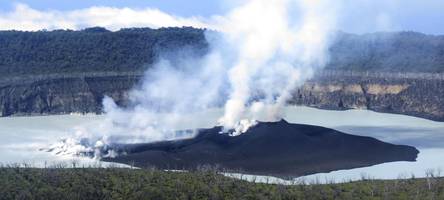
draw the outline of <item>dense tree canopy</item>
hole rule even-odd
[[[332,69],[339,69],[363,71],[379,71],[402,72],[444,72],[444,36],[436,36],[423,34],[414,32],[399,32],[395,33],[378,33],[359,35],[339,33],[330,50],[331,54],[331,59],[327,68]]]
[[[437,178],[433,176],[423,179],[412,178],[387,181],[366,179],[364,175],[362,181],[339,184],[318,184],[314,181],[310,186],[300,181],[295,181],[296,185],[283,185],[254,183],[226,177],[221,175],[215,171],[173,172],[168,172],[156,170],[108,169],[77,168],[73,169],[57,169],[51,168],[43,169],[21,168],[0,168],[0,199],[153,199],[157,200],[164,199],[274,199],[309,199],[330,200],[339,199],[348,200],[361,199],[365,200],[400,199],[444,199],[444,182],[442,178]]]
[[[5,75],[37,74],[56,73],[83,72],[120,71],[127,71],[142,70],[144,66],[148,66],[153,63],[160,54],[169,51],[177,51],[185,48],[187,50],[197,50],[193,53],[201,52],[207,48],[206,42],[203,38],[203,34],[204,30],[200,29],[186,28],[163,28],[159,29],[141,28],[122,29],[116,32],[112,32],[100,27],[95,27],[79,31],[64,30],[29,32],[13,31],[4,31],[0,32],[0,74]]]
[[[195,29],[190,27],[153,29],[147,28],[128,28],[113,32],[100,27],[93,27],[79,31],[63,30],[28,32],[16,31],[0,31],[0,76],[8,76],[79,72],[123,72],[142,71],[154,63],[159,56],[165,53],[183,50],[201,55],[207,51],[208,45],[204,33],[205,29]],[[377,33],[360,35],[350,34],[339,32],[330,49],[330,61],[326,67],[328,69],[355,70],[361,71],[424,72],[444,72],[444,36],[435,36],[412,32],[382,33]]]

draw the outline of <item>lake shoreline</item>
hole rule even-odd
[[[444,158],[435,155],[444,155],[444,123],[403,115],[379,113],[366,110],[354,110],[340,111],[322,110],[308,107],[290,106],[285,109],[285,118],[288,122],[321,126],[356,135],[373,137],[383,141],[395,144],[404,144],[417,147],[420,151],[417,162],[410,163],[398,162],[382,164],[366,168],[362,168],[340,171],[335,171],[325,174],[317,174],[304,178],[313,180],[318,176],[337,179],[341,177],[353,180],[360,177],[363,172],[368,174],[377,179],[394,178],[401,173],[413,174],[417,177],[424,177],[426,169],[444,169]],[[92,126],[96,126],[104,120],[104,115],[73,115],[42,116],[0,118],[0,150],[4,153],[0,154],[0,163],[47,162],[64,160],[69,161],[74,158],[67,156],[60,156],[37,150],[43,147],[47,147],[57,142],[62,138],[73,136],[77,128],[86,128]],[[223,110],[213,109],[190,117],[202,119],[199,123],[190,123],[178,124],[177,129],[204,127],[213,127]],[[395,177],[390,176],[394,171]]]

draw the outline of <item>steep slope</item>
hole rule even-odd
[[[410,115],[440,121],[444,121],[444,87],[444,74],[420,73],[358,73],[354,71],[325,71],[320,73],[314,78],[306,83],[301,87],[295,90],[290,103],[300,105],[329,109],[341,110],[350,109],[366,109],[381,112]]]

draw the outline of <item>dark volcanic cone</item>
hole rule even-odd
[[[369,166],[382,163],[396,161],[415,161],[419,151],[413,147],[402,145],[395,145],[383,142],[373,138],[347,134],[331,129],[316,126],[295,124],[290,124],[282,120],[278,122],[261,122],[239,136],[233,137],[220,133],[222,127],[217,127],[209,129],[201,129],[196,137],[191,139],[145,144],[139,144],[123,145],[118,147],[118,151],[124,151],[128,154],[112,158],[105,158],[106,161],[133,164],[138,167],[154,167],[164,169],[194,169],[203,165],[217,166],[232,172],[238,172],[261,175],[270,175],[287,178],[323,172]]]

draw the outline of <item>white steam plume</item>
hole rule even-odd
[[[101,147],[107,144],[116,143],[148,142],[173,139],[192,136],[193,132],[179,133],[172,131],[180,124],[196,124],[201,119],[190,117],[197,113],[209,109],[222,106],[226,109],[218,121],[226,130],[234,129],[233,136],[244,132],[258,120],[274,121],[282,118],[282,110],[295,88],[311,77],[315,70],[323,66],[328,58],[327,52],[336,17],[335,6],[327,0],[248,0],[225,16],[214,17],[218,32],[206,32],[207,39],[210,44],[210,52],[202,57],[195,57],[186,54],[186,49],[173,54],[175,58],[165,57],[147,71],[143,84],[130,93],[131,106],[127,108],[119,108],[111,98],[104,98],[104,105],[106,122],[97,127],[80,131],[79,138],[88,138],[88,145]]]
[[[335,24],[335,11],[334,6],[323,0],[277,0],[272,2],[265,0],[253,0],[232,11],[225,20],[221,29],[224,33],[224,39],[232,47],[236,57],[233,67],[229,69],[229,78],[232,89],[228,100],[225,105],[225,114],[219,121],[227,128],[234,128],[247,113],[246,107],[249,102],[257,98],[257,93],[264,96],[251,104],[254,114],[265,108],[270,109],[265,112],[265,120],[277,120],[281,118],[280,110],[291,95],[292,90],[312,75],[314,69],[321,67],[325,64],[329,37]],[[290,12],[298,12],[296,19],[291,17],[296,15]]]

